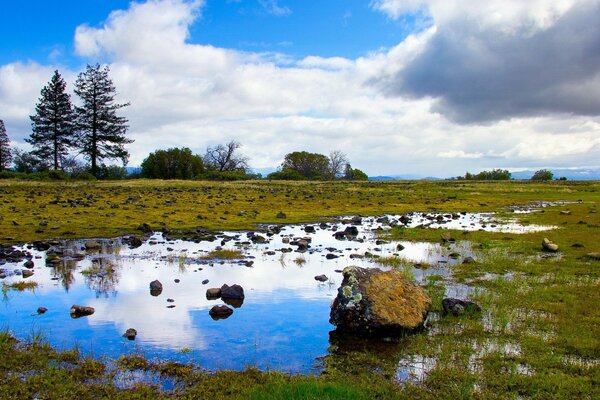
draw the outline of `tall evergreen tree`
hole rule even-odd
[[[3,120],[0,120],[0,172],[6,168],[11,164],[12,160],[12,151],[10,145],[10,140],[6,132],[6,129]]]
[[[77,128],[79,132],[79,144],[81,151],[91,163],[91,174],[97,175],[99,171],[99,161],[105,158],[120,159],[125,165],[130,154],[125,150],[124,145],[134,142],[125,136],[128,128],[127,119],[116,114],[118,110],[130,104],[115,104],[116,89],[109,77],[109,69],[107,65],[102,69],[98,63],[94,66],[88,65],[85,71],[79,74],[76,84],[75,92],[81,99],[82,105],[75,108],[77,115]]]
[[[74,134],[74,113],[69,94],[66,93],[66,82],[56,70],[49,83],[41,91],[41,96],[36,106],[36,114],[30,117],[32,124],[32,133],[26,141],[34,147],[32,154],[42,161],[52,165],[54,170],[60,169],[63,158],[68,154],[69,148],[73,146]]]

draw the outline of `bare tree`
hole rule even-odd
[[[245,172],[249,169],[248,162],[248,158],[239,153],[238,150],[242,145],[238,142],[233,140],[224,145],[222,144],[212,147],[208,147],[204,159],[205,166],[210,170],[214,170],[219,172],[232,171],[238,171]]]
[[[329,165],[331,177],[333,179],[343,174],[346,164],[348,164],[348,160],[346,154],[339,150],[334,150],[330,152],[329,159]]]

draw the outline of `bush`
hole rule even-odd
[[[307,180],[307,178],[299,172],[296,170],[288,169],[284,169],[284,170],[271,173],[267,176],[267,179],[274,180]]]
[[[201,157],[197,155],[193,155],[189,148],[171,148],[167,150],[158,150],[150,154],[141,164],[142,172],[142,176],[151,179],[196,179],[201,176],[204,171],[204,164]]]
[[[531,178],[532,181],[548,181],[552,180],[554,175],[551,171],[545,169],[541,169],[541,170],[536,171],[532,177]]]
[[[225,171],[221,172],[215,171],[207,171],[200,177],[201,179],[215,181],[229,181],[252,180],[259,179],[261,178],[260,174],[248,174],[242,171]]]

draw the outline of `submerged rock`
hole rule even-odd
[[[559,248],[557,244],[553,243],[553,242],[546,238],[544,238],[542,242],[542,249],[546,251],[553,252],[557,252]]]
[[[386,272],[372,268],[346,267],[343,272],[344,279],[338,291],[338,295],[331,306],[330,323],[337,325],[337,331],[360,335],[394,336],[416,331],[422,328],[426,317],[431,307],[431,300],[423,290],[413,282],[407,279],[401,271],[390,271]]]
[[[72,318],[78,318],[80,317],[92,315],[95,311],[96,310],[92,307],[83,306],[77,305],[73,305],[70,310],[70,314]]]
[[[45,313],[49,310],[45,307],[38,307],[37,312],[37,314],[41,314],[40,315]]]
[[[477,313],[481,312],[481,307],[477,304],[473,302],[467,300],[463,300],[452,298],[444,298],[442,301],[442,305],[443,309],[442,314],[443,315],[451,314],[455,316],[459,316],[468,313]]]

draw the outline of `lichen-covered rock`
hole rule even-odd
[[[542,249],[549,252],[557,252],[559,248],[557,244],[554,243],[550,240],[546,238],[544,238],[542,242]]]
[[[343,272],[344,279],[338,290],[338,294],[332,305],[330,316],[330,323],[336,325],[338,331],[350,333],[356,335],[377,335],[388,336],[400,335],[422,329],[426,317],[431,307],[431,300],[423,290],[413,282],[407,279],[401,271],[391,271],[385,272],[378,269],[370,269],[355,267],[346,267]]]

